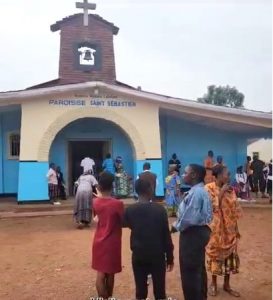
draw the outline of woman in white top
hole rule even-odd
[[[58,191],[58,182],[56,170],[56,167],[54,163],[51,163],[49,167],[49,168],[48,172],[46,176],[48,181],[48,191],[50,202],[53,204],[59,204],[61,203],[57,201]]]
[[[85,172],[81,175],[76,183],[77,185],[77,190],[75,200],[74,212],[74,216],[75,220],[78,225],[78,228],[82,228],[84,226],[89,226],[90,222],[91,222],[92,210],[92,201],[93,187],[97,187],[97,181],[93,175],[91,175],[92,170],[88,170],[90,171]]]
[[[238,196],[242,199],[249,200],[250,196],[249,186],[248,183],[247,176],[246,172],[243,171],[243,166],[241,166],[237,168],[236,177],[235,175],[238,191]]]

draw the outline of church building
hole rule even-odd
[[[168,161],[175,152],[184,167],[189,163],[202,163],[209,149],[217,155],[222,155],[225,163],[234,174],[237,166],[244,164],[247,153],[247,143],[249,139],[271,137],[272,118],[270,113],[259,112],[211,105],[144,91],[117,80],[113,40],[120,30],[117,26],[94,13],[87,13],[96,6],[85,1],[76,5],[84,9],[84,13],[75,14],[58,21],[49,28],[54,33],[60,32],[59,74],[57,79],[21,90],[0,93],[0,195],[16,194],[19,202],[48,200],[47,174],[50,161],[61,167],[70,194],[73,194],[73,183],[83,157],[92,157],[99,167],[108,152],[114,158],[121,155],[126,172],[135,179],[141,171],[144,162],[150,162],[152,171],[158,176],[157,196],[164,196],[164,181],[168,168]]]

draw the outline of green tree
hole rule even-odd
[[[215,85],[210,85],[212,86],[208,86],[208,90],[206,94],[201,98],[198,98],[197,101],[202,103],[206,103],[221,106],[223,106],[235,108],[241,108],[243,107],[244,99],[244,95],[240,92],[234,87],[226,86],[220,86],[216,87]]]

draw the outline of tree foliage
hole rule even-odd
[[[220,86],[216,87],[215,85],[210,85],[212,86],[208,86],[208,90],[206,94],[201,98],[198,98],[197,101],[202,103],[206,103],[221,106],[223,106],[235,108],[241,108],[243,107],[244,99],[244,95],[240,92],[234,87],[226,86]]]

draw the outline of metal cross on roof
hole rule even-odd
[[[76,8],[83,9],[84,13],[84,26],[88,26],[88,10],[95,10],[96,8],[96,4],[92,3],[88,3],[88,0],[82,0],[85,2],[81,3],[83,2],[76,2]]]

